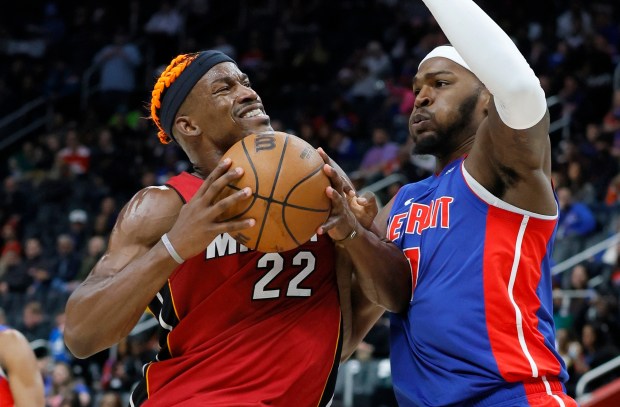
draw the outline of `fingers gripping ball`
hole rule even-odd
[[[331,203],[325,192],[326,187],[330,185],[329,179],[322,171],[323,161],[316,150],[303,139],[279,131],[248,136],[236,143],[222,156],[231,158],[233,167],[244,167],[244,175],[233,184],[229,184],[220,195],[219,200],[245,187],[251,187],[253,196],[229,209],[219,219],[223,221],[244,218],[253,218],[257,221],[254,226],[240,231],[234,234],[235,240],[249,248],[264,252],[279,252],[292,249],[308,241],[316,232],[317,228],[327,220],[331,209]]]

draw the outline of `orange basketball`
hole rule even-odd
[[[251,187],[253,196],[226,211],[220,219],[224,221],[240,218],[253,218],[257,221],[253,227],[239,231],[232,237],[240,243],[249,248],[264,252],[279,252],[292,249],[308,241],[315,234],[318,227],[325,222],[330,213],[331,203],[324,190],[330,185],[329,178],[322,172],[323,161],[319,154],[309,143],[298,137],[280,131],[247,136],[231,147],[223,156],[231,158],[232,162],[231,169],[238,166],[244,168],[244,174],[237,182],[228,185],[218,198],[223,198],[245,187]]]

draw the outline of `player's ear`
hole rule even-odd
[[[490,103],[492,103],[492,99],[491,94],[486,87],[484,87],[481,92],[480,94],[478,103],[481,105],[485,116],[488,116],[489,104]]]
[[[200,135],[200,128],[196,122],[192,120],[190,116],[177,116],[175,119],[174,125],[177,131],[181,133],[185,136],[196,136]]]

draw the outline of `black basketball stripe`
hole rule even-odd
[[[267,204],[261,224],[254,247],[255,249],[259,245],[266,222],[270,207],[273,201],[273,197],[282,166],[289,140],[289,135],[286,135],[282,149],[276,173],[275,174],[270,194],[268,198],[266,198]],[[251,162],[251,158],[248,154],[244,143],[244,149],[246,153],[248,160]],[[253,163],[251,163],[253,167],[254,169]],[[256,190],[258,191],[258,185]]]
[[[221,222],[224,222],[234,220],[241,217],[242,216],[250,210],[253,206],[256,200],[262,198],[262,197],[255,193],[253,195],[251,203],[249,204],[247,208],[238,214],[221,220]],[[228,184],[226,186],[236,191],[240,191],[242,189],[234,185]]]
[[[281,215],[282,223],[289,236],[294,240],[297,245],[300,245],[304,243],[297,240],[296,236],[293,234],[286,221],[285,212],[286,208],[292,208],[314,212],[320,213],[323,212],[330,212],[332,208],[328,209],[320,209],[310,208],[298,205],[294,205],[288,204],[288,200],[290,196],[294,191],[300,185],[322,170],[323,165],[314,170],[291,187],[284,200],[284,203],[282,203],[282,210]]]
[[[305,209],[310,211],[323,212],[331,210],[329,209],[323,209],[311,208],[298,205],[288,204],[288,200],[290,196],[294,191],[300,185],[322,170],[323,164],[321,166],[314,170],[291,187],[289,191],[284,200],[284,205],[293,207],[301,209]]]
[[[305,210],[313,212],[327,212],[331,209],[317,209],[295,204],[291,204],[285,201],[278,200],[273,198],[269,200],[269,197],[257,194],[254,194],[254,200],[263,199],[261,200],[269,201],[274,204],[285,205],[293,208]],[[244,211],[240,214],[227,219],[225,220],[230,220],[235,219],[239,217],[246,212],[252,207],[251,206]],[[232,185],[227,185],[227,187],[238,191],[242,188]]]

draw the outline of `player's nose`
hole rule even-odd
[[[431,103],[432,98],[431,97],[432,90],[427,86],[423,86],[420,90],[416,96],[415,100],[414,105],[417,108],[427,106]]]
[[[254,101],[260,99],[256,91],[252,88],[247,86],[239,85],[238,88],[237,97],[236,97],[238,102],[241,103],[249,101]]]

